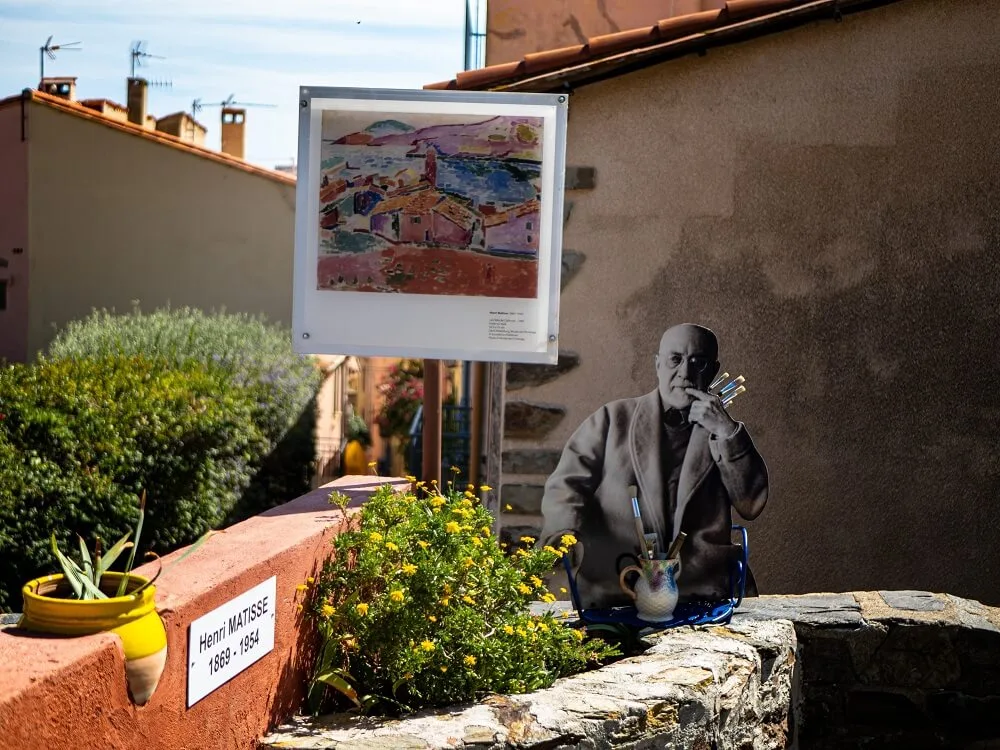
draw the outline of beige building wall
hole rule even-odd
[[[588,38],[655,24],[660,19],[724,7],[726,0],[596,0],[487,0],[486,65],[492,65],[518,60],[531,53],[585,43]]]
[[[543,441],[507,441],[507,448],[560,447],[587,415],[610,399],[640,394],[655,388],[654,356],[663,327],[686,320],[706,323],[721,335],[723,368],[747,376],[748,393],[733,404],[733,416],[746,422],[771,470],[771,497],[765,513],[749,526],[753,564],[762,593],[911,588],[949,592],[1000,605],[1000,521],[999,392],[991,382],[1000,365],[1000,276],[996,269],[1000,240],[999,44],[1000,5],[992,0],[908,0],[845,17],[842,23],[822,22],[664,64],[576,90],[570,101],[568,164],[596,167],[596,189],[568,194],[574,205],[563,246],[585,253],[587,261],[562,294],[560,345],[581,355],[580,367],[549,383],[511,393],[510,399],[564,405],[568,414]]]
[[[269,320],[290,326],[294,228],[294,185],[229,166],[34,103],[29,110],[31,228],[30,233],[32,282],[28,339],[29,354],[45,348],[58,328],[100,306],[128,311],[136,299],[145,310],[168,305],[265,314]]]

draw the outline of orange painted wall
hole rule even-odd
[[[0,630],[0,739],[4,747],[32,750],[76,747],[126,750],[254,748],[258,737],[296,712],[303,699],[313,642],[311,633],[297,609],[304,595],[295,587],[320,569],[344,516],[326,501],[333,488],[353,496],[355,507],[383,481],[404,482],[370,477],[345,477],[325,487],[212,536],[201,548],[164,572],[157,583],[157,604],[167,630],[168,658],[163,677],[149,703],[136,708],[127,696],[123,657],[117,636],[105,634],[76,638],[53,638],[30,635],[16,629]],[[277,577],[275,644],[273,651],[190,708],[186,708],[187,641],[190,622],[273,576]]]

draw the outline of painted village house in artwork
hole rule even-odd
[[[320,289],[493,296],[530,298],[536,295],[538,270],[541,157],[541,122],[538,118],[497,116],[481,122],[440,122],[442,116],[412,115],[406,119],[425,126],[419,128],[395,119],[378,120],[359,131],[329,138],[332,127],[343,130],[344,113],[325,115],[324,128],[320,193],[320,254],[318,285]],[[350,124],[358,124],[357,116],[350,116]]]

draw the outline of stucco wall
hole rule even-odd
[[[170,305],[264,314],[271,320],[290,325],[294,211],[294,187],[35,104],[30,107],[28,124],[31,154],[31,234],[33,283],[29,332],[29,352],[46,347],[56,327],[88,314],[93,307],[113,307],[121,311],[131,310],[131,300],[138,300],[144,310]]]
[[[842,23],[823,22],[664,64],[575,91],[570,104],[568,163],[597,167],[596,189],[576,192],[564,246],[586,253],[586,264],[562,294],[561,346],[580,353],[580,367],[543,386],[518,392],[514,397],[566,405],[568,413],[544,444],[558,448],[587,414],[609,399],[642,393],[655,387],[653,358],[663,326],[687,320],[706,323],[721,335],[723,368],[747,376],[749,392],[734,404],[733,415],[747,423],[771,470],[771,499],[761,518],[750,525],[752,560],[762,593],[917,587],[1000,603],[1000,549],[995,543],[1000,467],[997,448],[1000,393],[990,382],[999,364],[996,254],[1000,240],[1000,100],[999,5],[991,0],[909,0],[846,17]]]
[[[486,5],[487,17],[486,65],[493,65],[520,59],[530,53],[584,43],[588,38],[653,24],[662,19],[723,7],[725,0],[576,0],[488,0]]]
[[[0,281],[6,282],[6,309],[0,310],[0,360],[18,361],[24,358],[27,339],[29,274],[30,256],[28,250],[28,146],[21,136],[21,107],[19,103],[12,103],[0,109],[0,205]]]

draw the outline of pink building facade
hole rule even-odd
[[[4,177],[0,182],[0,361],[24,361],[28,356],[29,275],[28,142],[22,131],[22,109],[27,103],[0,108],[0,168]]]

